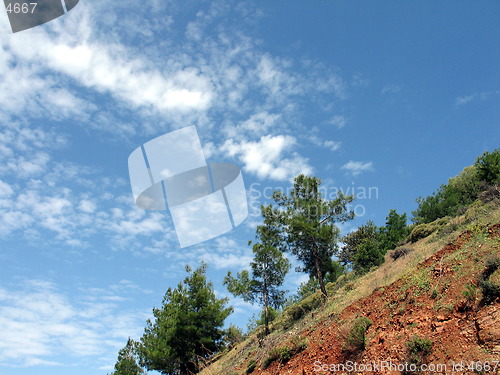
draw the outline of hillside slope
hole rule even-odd
[[[414,373],[414,369],[426,369],[421,365],[434,364],[433,370],[426,373],[457,374],[500,374],[500,366],[493,361],[500,361],[500,301],[487,301],[481,281],[488,279],[491,285],[500,285],[500,270],[494,267],[500,257],[500,207],[498,201],[483,206],[474,206],[462,216],[451,220],[441,231],[413,244],[406,244],[414,251],[395,260],[388,256],[383,266],[359,279],[351,279],[347,276],[335,285],[329,285],[330,298],[315,310],[310,308],[320,295],[314,295],[301,302],[302,313],[297,315],[297,306],[288,309],[275,321],[272,334],[264,338],[259,332],[242,342],[200,373],[204,375],[227,374],[291,374],[368,373],[361,371],[349,371],[340,365],[375,366],[371,373],[388,374]],[[366,331],[365,339],[353,336],[353,326],[359,317],[366,317],[371,323]]]

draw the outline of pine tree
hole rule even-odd
[[[120,350],[118,354],[118,359],[115,365],[115,371],[111,375],[142,375],[146,373],[137,363],[136,343],[131,339],[129,338],[125,347]]]
[[[235,279],[229,271],[224,280],[224,284],[227,285],[229,291],[236,296],[241,296],[245,301],[252,302],[258,302],[264,306],[264,322],[266,335],[269,334],[270,307],[279,308],[284,302],[284,296],[285,292],[279,289],[290,267],[290,263],[276,247],[278,243],[279,233],[280,228],[276,224],[272,217],[272,210],[270,206],[261,206],[261,211],[264,218],[264,225],[257,226],[257,237],[260,242],[254,244],[252,249],[254,256],[253,260],[250,264],[252,275],[246,270],[238,273]]]
[[[155,370],[165,374],[189,374],[198,372],[202,364],[219,350],[223,334],[222,326],[228,315],[232,312],[232,308],[226,308],[228,298],[216,299],[212,283],[206,281],[206,264],[202,263],[200,267],[193,272],[189,266],[185,267],[189,275],[175,289],[169,288],[163,298],[162,308],[153,310],[154,322],[149,319],[138,349],[140,364],[148,370]]]
[[[395,248],[401,240],[405,239],[409,233],[407,222],[407,218],[406,213],[400,215],[392,208],[386,218],[386,223],[384,227],[380,228],[380,236],[381,246],[384,253]]]
[[[324,275],[326,267],[337,250],[337,243],[340,231],[336,226],[335,222],[342,222],[354,218],[354,213],[348,210],[348,204],[353,201],[353,196],[344,196],[341,192],[336,199],[330,201],[323,198],[320,189],[321,180],[315,177],[311,177],[300,175],[294,179],[294,186],[289,196],[278,190],[272,195],[279,207],[273,211],[273,217],[284,228],[279,238],[280,242],[279,248],[291,252],[303,265],[299,270],[317,278],[321,291],[326,298],[327,294],[324,281]]]

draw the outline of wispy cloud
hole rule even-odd
[[[345,116],[338,115],[334,115],[328,122],[329,124],[334,126],[338,128],[339,129],[343,128],[346,124],[348,120]]]
[[[493,96],[498,96],[500,93],[500,91],[493,91],[489,92],[486,92],[476,93],[469,95],[464,96],[456,97],[455,102],[455,104],[457,107],[465,105],[470,103],[474,101],[485,101],[492,97]]]
[[[14,366],[58,365],[60,358],[71,358],[77,363],[81,358],[114,353],[129,336],[136,337],[141,333],[141,329],[148,314],[144,312],[121,309],[117,302],[91,296],[91,301],[84,295],[79,295],[78,299],[70,298],[51,282],[39,280],[29,280],[24,283],[23,287],[12,288],[0,287],[0,328],[2,332],[2,339],[0,343],[0,364]]]
[[[357,176],[362,173],[368,171],[374,171],[373,162],[369,162],[353,161],[351,160],[343,165],[341,168],[342,169],[353,176]]]
[[[401,92],[402,88],[400,85],[392,84],[388,84],[382,88],[381,93],[382,95],[389,94],[397,94],[397,93]]]

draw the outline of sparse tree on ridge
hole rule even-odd
[[[279,246],[282,250],[291,252],[303,265],[299,270],[313,275],[317,278],[322,293],[326,298],[327,294],[324,281],[324,273],[325,265],[329,263],[336,252],[340,231],[334,223],[344,222],[353,218],[355,213],[348,210],[348,204],[352,202],[353,197],[339,193],[336,199],[329,201],[323,198],[319,189],[321,182],[320,178],[298,175],[294,180],[294,187],[288,196],[279,191],[274,192],[273,198],[279,206],[273,212],[273,217],[284,228],[279,237]]]
[[[385,226],[380,228],[380,240],[382,249],[384,253],[395,248],[401,240],[405,239],[409,233],[407,222],[407,218],[406,213],[402,214],[398,214],[395,209],[391,209],[387,217]]]
[[[175,289],[169,288],[164,296],[162,307],[153,309],[154,321],[148,320],[147,326],[138,346],[138,353],[141,365],[148,370],[155,370],[165,374],[188,374],[197,373],[203,363],[219,350],[223,334],[222,327],[227,316],[232,312],[232,308],[226,306],[228,298],[216,299],[212,283],[206,281],[206,264],[202,263],[200,267],[193,271],[189,266],[185,267],[189,275]]]
[[[133,340],[129,338],[125,347],[120,350],[118,354],[118,359],[115,365],[115,371],[109,375],[142,375],[146,372],[138,365],[137,360],[136,344]]]
[[[344,244],[338,253],[339,261],[343,264],[347,266],[351,266],[354,264],[354,260],[356,256],[356,253],[360,245],[365,241],[369,239],[377,240],[379,231],[378,227],[370,219],[366,224],[362,225],[355,231],[343,236],[341,240]]]
[[[245,301],[252,302],[258,302],[264,306],[264,322],[266,335],[269,334],[269,311],[270,307],[279,308],[284,302],[284,296],[285,292],[278,289],[283,283],[286,275],[290,268],[290,263],[277,248],[280,228],[272,218],[272,210],[270,206],[261,206],[261,211],[264,218],[264,224],[257,227],[257,237],[260,242],[254,244],[252,249],[254,256],[253,260],[250,264],[252,275],[246,270],[238,273],[235,279],[229,271],[224,280],[224,284],[227,285],[229,291],[236,296],[241,296]]]

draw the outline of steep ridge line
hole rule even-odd
[[[498,303],[478,309],[465,309],[463,291],[466,285],[476,285],[483,266],[483,260],[492,253],[499,254],[498,241],[492,241],[500,237],[500,223],[488,227],[485,241],[475,241],[472,231],[465,231],[417,266],[414,271],[385,287],[379,288],[370,295],[360,299],[346,308],[338,315],[333,315],[319,324],[314,331],[305,331],[300,334],[309,340],[308,347],[285,363],[274,362],[267,370],[256,369],[252,374],[320,374],[325,372],[318,371],[321,365],[345,364],[350,361],[360,364],[379,363],[386,361],[393,363],[404,363],[409,361],[406,343],[416,336],[431,340],[433,344],[432,352],[426,359],[427,363],[452,365],[458,363],[483,363],[500,359],[500,307]],[[354,318],[363,315],[374,323],[367,331],[367,349],[356,354],[344,350],[345,338]],[[479,372],[469,369],[454,373],[449,366],[443,374],[474,374]],[[384,374],[400,374],[400,371],[369,372]],[[348,372],[354,374],[364,372]]]

